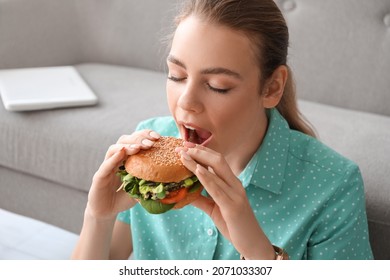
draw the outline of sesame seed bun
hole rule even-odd
[[[184,140],[172,137],[162,137],[158,140],[157,140],[151,148],[146,150],[142,150],[138,153],[129,157],[125,163],[125,168],[128,173],[136,177],[149,181],[166,183],[175,182],[179,182],[193,175],[194,174],[183,165],[177,152],[175,152],[175,148],[183,146],[183,141]]]

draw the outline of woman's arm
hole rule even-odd
[[[100,221],[89,215],[87,209],[85,213],[84,224],[80,236],[80,238],[72,255],[72,259],[97,259],[101,260],[106,259],[128,259],[132,251],[131,232],[129,225],[122,222],[109,219],[111,220]]]
[[[85,211],[84,217],[84,221],[80,236],[75,249],[72,255],[72,259],[109,259],[111,243],[115,218],[109,219],[104,219],[100,220],[92,215],[87,207]]]
[[[122,222],[117,220],[115,223],[112,238],[110,250],[109,259],[128,259],[131,254],[133,250],[131,230],[129,224]]]
[[[127,157],[137,153],[142,149],[149,149],[160,136],[150,130],[136,131],[134,134],[122,136],[117,143],[109,148],[103,162],[93,177],[92,184],[88,196],[88,201],[84,216],[84,221],[79,240],[72,255],[72,259],[102,259],[117,258],[121,257],[128,258],[132,249],[131,240],[130,227],[126,228],[120,223],[115,221],[118,213],[130,208],[134,206],[137,202],[122,191],[118,192],[117,189],[121,183],[119,177],[115,174],[119,167]],[[123,248],[119,249],[118,238],[125,240],[126,247],[122,244]]]

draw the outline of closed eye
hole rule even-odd
[[[226,88],[217,88],[212,86],[208,83],[206,84],[208,88],[209,89],[217,93],[224,94],[228,93],[231,89],[230,88],[224,89]],[[181,78],[170,75],[170,76],[167,77],[167,79],[172,81],[175,82],[181,82],[187,79],[186,77]]]
[[[218,88],[214,87],[209,84],[207,84],[208,88],[213,91],[218,93],[225,94],[229,92],[230,88],[226,89]]]
[[[180,78],[173,76],[168,76],[167,78],[172,81],[175,82],[180,82],[185,80],[187,78]]]

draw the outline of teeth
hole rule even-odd
[[[186,125],[183,126],[186,128],[192,130],[196,130],[196,129],[190,126]]]

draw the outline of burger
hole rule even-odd
[[[138,153],[129,157],[119,169],[118,174],[121,178],[122,184],[119,189],[128,193],[130,197],[137,199],[142,207],[152,214],[159,214],[164,213],[172,209],[179,209],[191,203],[199,197],[203,187],[196,176],[183,165],[178,154],[175,150],[175,148],[183,146],[183,140],[172,137],[160,137],[150,149],[142,150]]]

